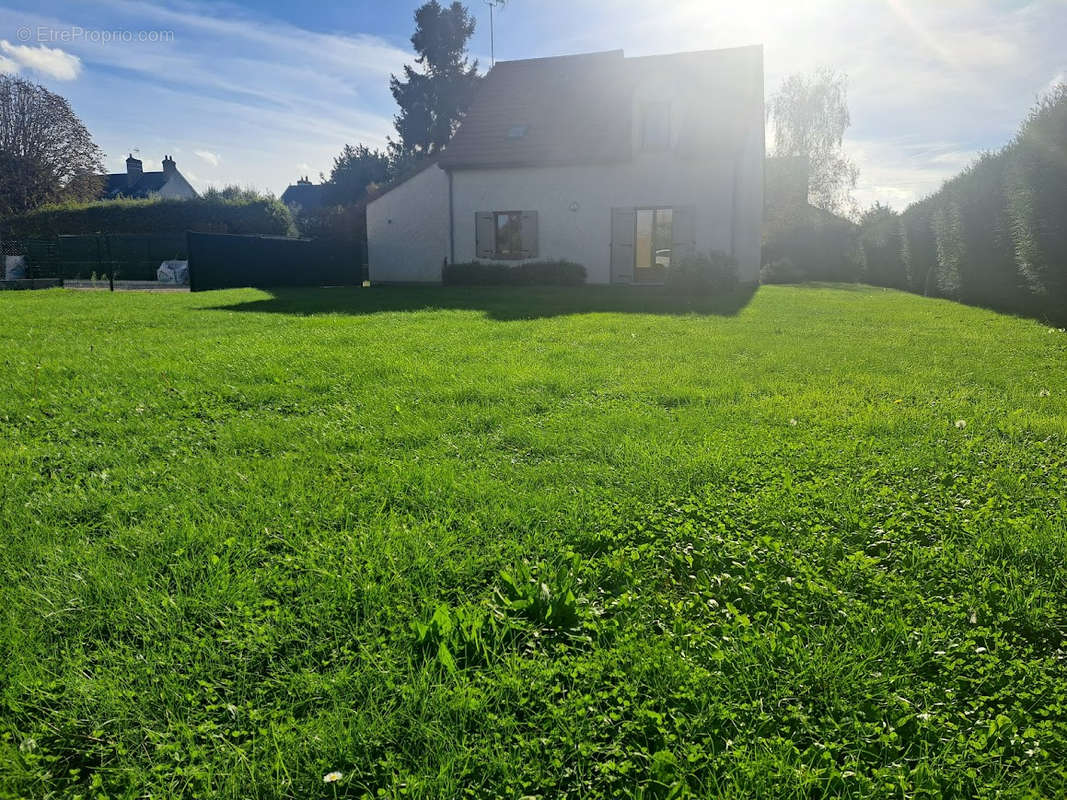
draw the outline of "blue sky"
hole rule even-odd
[[[298,176],[326,171],[345,142],[384,146],[395,108],[387,87],[390,74],[412,59],[409,40],[416,1],[379,0],[375,2],[193,2],[189,0],[0,0],[0,72],[23,74],[66,96],[107,155],[107,168],[120,172],[127,152],[136,148],[148,168],[157,168],[164,153],[173,154],[181,171],[199,188],[236,183],[279,193]],[[858,198],[864,206],[878,199],[899,208],[931,192],[980,152],[1006,143],[1036,97],[1067,73],[1067,0],[729,0],[511,0],[496,16],[496,49],[498,60],[622,48],[630,55],[763,43],[769,95],[786,74],[828,64],[849,74],[852,121],[845,147],[861,169]],[[489,65],[488,8],[479,0],[468,4],[479,20],[472,50],[485,70]]]

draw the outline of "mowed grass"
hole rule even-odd
[[[173,295],[46,292],[0,294],[0,796],[109,798],[560,797],[1060,797],[1067,787],[1067,334],[1039,323],[875,288],[770,287],[709,303],[610,289],[375,289]]]

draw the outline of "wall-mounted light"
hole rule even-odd
[[[576,212],[580,210],[580,205],[577,201],[573,201],[568,208],[572,212]]]

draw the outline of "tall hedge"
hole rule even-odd
[[[884,216],[867,215],[861,236],[867,263],[865,281],[1063,322],[1067,320],[1067,85],[1060,86],[1037,104],[1012,141],[998,152],[987,154],[943,186],[937,193],[911,206],[899,217],[899,247],[885,246],[891,233]],[[878,268],[870,269],[872,253]]]
[[[907,266],[904,257],[904,232],[900,215],[887,206],[877,205],[862,218],[859,238],[862,257],[862,278],[865,282],[902,289],[908,289],[910,283]]]
[[[46,206],[25,214],[0,221],[0,236],[12,238],[47,238],[61,235],[103,233],[134,234],[182,233],[188,230],[217,233],[289,235],[294,231],[292,218],[286,206],[273,197],[251,196],[227,198],[213,192],[210,196],[187,200],[170,200],[160,199],[132,200],[124,199],[77,205]]]

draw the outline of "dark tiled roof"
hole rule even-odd
[[[612,162],[631,158],[632,112],[635,88],[644,80],[665,80],[689,93],[704,107],[721,107],[725,111],[718,128],[742,124],[733,113],[739,101],[755,99],[762,104],[762,48],[757,46],[633,58],[625,58],[622,50],[573,56],[498,62],[484,80],[470,110],[439,160],[444,169],[513,166],[537,166]],[[723,130],[708,131],[706,122],[686,127],[678,151],[689,152],[706,148],[709,140],[721,140]]]
[[[133,198],[146,198],[152,193],[160,191],[167,181],[166,175],[162,172],[145,172],[133,186],[129,186],[127,173],[107,174],[104,194],[106,198],[126,197]]]
[[[319,208],[324,204],[326,186],[322,184],[316,185],[308,183],[291,184],[282,194],[281,199],[284,204],[291,206],[295,205],[306,211],[314,210]]]

